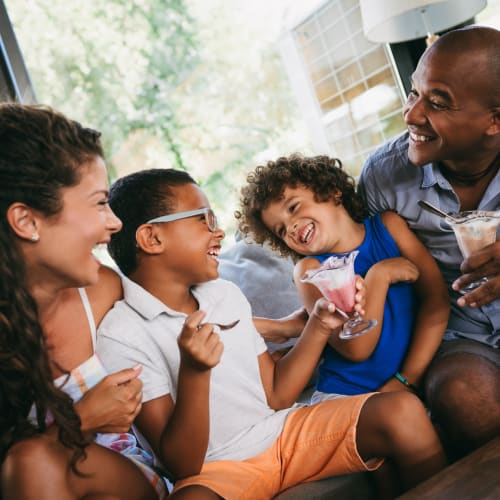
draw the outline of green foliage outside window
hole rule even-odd
[[[49,104],[102,133],[111,180],[127,173],[145,168],[165,166],[186,169],[203,185],[224,227],[231,232],[234,226],[233,213],[237,203],[239,185],[243,182],[246,171],[254,167],[259,158],[271,159],[279,155],[307,148],[307,135],[298,116],[275,40],[267,32],[273,20],[252,24],[238,15],[238,3],[221,0],[94,0],[87,2],[60,0],[5,1],[39,101]]]

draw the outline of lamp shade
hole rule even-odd
[[[486,6],[488,0],[450,0],[446,1],[438,0],[360,0],[363,28],[366,38],[372,41],[383,43],[390,43],[401,42],[423,37],[430,33],[436,33],[456,26],[472,18]]]

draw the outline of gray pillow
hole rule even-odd
[[[283,317],[300,308],[302,304],[293,282],[293,261],[289,258],[284,258],[277,254],[267,247],[245,241],[237,235],[235,244],[221,253],[219,260],[219,276],[238,285],[251,304],[253,315],[272,319]],[[268,343],[269,350],[271,351],[293,344],[295,339],[284,344],[274,344]]]

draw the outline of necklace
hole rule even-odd
[[[485,169],[480,172],[472,174],[464,172],[457,172],[448,168],[444,163],[439,162],[439,167],[443,175],[451,182],[464,185],[471,186],[475,185],[493,171],[498,169],[500,165],[500,152],[489,165]]]

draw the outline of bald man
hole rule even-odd
[[[425,335],[414,339],[403,366],[406,371],[403,375],[409,383],[424,386],[426,401],[452,459],[461,457],[500,433],[500,240],[466,259],[462,257],[452,230],[443,219],[422,210],[417,203],[421,198],[449,213],[470,210],[500,210],[500,31],[492,28],[474,26],[452,31],[441,37],[424,52],[412,77],[412,87],[403,111],[408,131],[379,148],[367,160],[362,171],[359,188],[372,212],[392,210],[401,215],[434,256],[449,287],[451,310],[449,324],[442,343],[433,359],[424,381],[414,379],[412,372],[424,363],[430,362]],[[462,292],[466,285],[483,277],[489,280],[475,290],[468,293]]]

